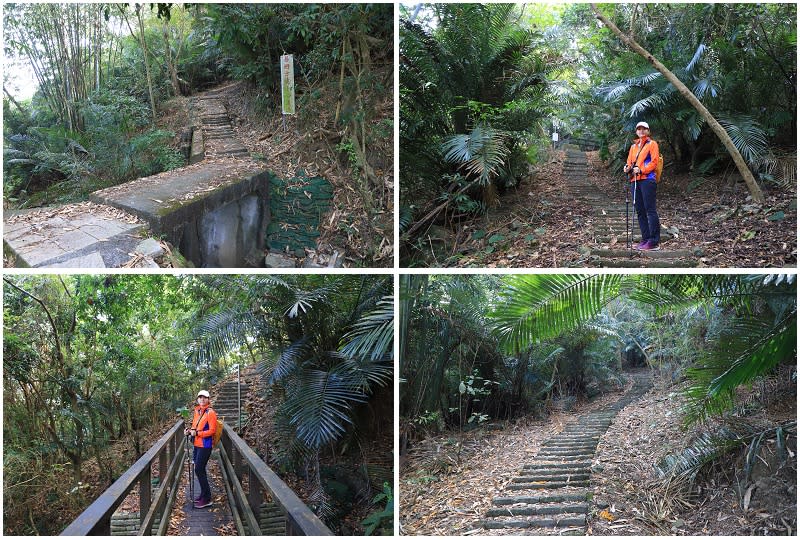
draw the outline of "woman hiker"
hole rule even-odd
[[[656,208],[656,194],[657,190],[656,167],[660,157],[657,143],[650,138],[650,130],[647,122],[639,122],[636,126],[636,132],[637,136],[629,151],[627,162],[623,169],[626,174],[630,172],[631,191],[635,204],[642,241],[636,246],[637,250],[647,251],[660,249],[660,223]]]
[[[211,498],[211,492],[207,476],[206,467],[213,448],[213,436],[217,427],[217,414],[210,406],[210,393],[205,390],[199,390],[197,397],[197,405],[194,410],[194,414],[191,427],[184,430],[185,434],[193,437],[193,461],[197,478],[202,492],[193,502],[195,508],[204,508],[212,505]]]

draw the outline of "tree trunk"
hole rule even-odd
[[[726,131],[689,89],[675,75],[635,41],[630,37],[625,35],[616,25],[601,14],[596,3],[591,4],[597,18],[631,49],[652,64],[679,92],[700,114],[720,139],[735,163],[745,182],[754,200],[759,203],[765,203],[765,197],[744,160]]]
[[[512,393],[512,406],[517,407],[521,406],[523,401],[523,394],[524,384],[530,358],[530,350],[526,350],[523,352],[517,352],[518,363],[516,369],[514,377]]]
[[[152,83],[148,59],[149,53],[146,43],[143,19],[141,13],[142,8],[141,5],[136,5],[136,12],[139,24],[140,34],[140,41],[142,48],[149,96],[153,121],[155,121],[156,115],[156,108],[154,99]]]
[[[170,44],[168,24],[165,19],[162,23],[162,31],[164,40],[165,54],[165,61],[170,77],[171,85],[175,96],[182,96],[177,74],[177,56],[173,58]]]
[[[11,94],[8,91],[4,85],[3,86],[3,91],[12,104],[13,103],[20,112],[24,112],[24,110]]]

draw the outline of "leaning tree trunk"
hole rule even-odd
[[[601,14],[596,4],[592,3],[591,5],[598,19],[624,42],[627,46],[650,62],[679,92],[699,113],[720,139],[732,158],[744,180],[754,200],[759,203],[765,203],[764,195],[757,184],[751,172],[727,132],[688,88],[675,75],[635,41],[630,37],[625,35],[616,25]]]

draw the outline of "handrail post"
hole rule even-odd
[[[248,474],[248,493],[247,498],[251,509],[256,518],[260,520],[261,509],[261,505],[263,501],[262,489],[261,488],[261,483],[258,477],[252,467],[248,466],[247,468]]]
[[[148,463],[146,468],[142,472],[139,478],[139,487],[140,491],[139,496],[140,503],[139,516],[140,527],[150,509],[151,499],[151,463]]]
[[[235,472],[238,478],[243,479],[243,473],[242,458],[241,453],[235,448],[233,448],[233,464]],[[229,456],[231,453],[229,451]]]
[[[167,446],[160,451],[159,456],[159,486],[163,485],[166,477],[167,471],[167,465],[168,451]]]
[[[236,368],[237,366],[237,406],[238,412],[237,421],[238,431],[241,431],[241,383],[240,364],[237,363]]]

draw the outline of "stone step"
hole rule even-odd
[[[654,251],[636,251],[635,254],[642,257],[663,258],[689,258],[697,255],[691,250],[673,250],[661,249]],[[603,257],[625,257],[629,256],[628,250],[614,249],[593,249],[591,254]]]
[[[551,477],[554,476],[561,476],[568,475],[573,476],[579,474],[589,474],[591,468],[587,467],[559,468],[554,468],[530,469],[523,466],[523,467],[519,474],[523,476],[536,475]]]
[[[508,520],[488,520],[484,521],[484,528],[489,529],[520,528],[550,528],[576,526],[585,525],[587,519],[585,515],[580,517],[569,517],[546,519],[536,519],[520,520],[516,519]]]
[[[242,143],[236,138],[236,134],[230,130],[224,130],[226,131],[208,132],[204,134],[205,142],[206,147],[213,142],[218,145],[220,140],[229,140],[238,144]]]
[[[574,481],[531,483],[512,483],[505,487],[506,489],[513,490],[530,490],[553,489],[567,487],[589,487],[589,480],[576,480]]]
[[[221,402],[218,401],[212,404],[213,407],[218,410],[224,409],[229,410],[235,410],[239,408],[239,403],[238,405],[235,399]],[[244,398],[247,396],[244,393],[242,397],[241,409],[244,410],[245,405],[244,402]]]
[[[556,505],[529,507],[511,508],[493,508],[486,512],[486,517],[521,516],[548,515],[573,514],[588,514],[588,504],[558,504]]]
[[[564,464],[523,464],[523,470],[533,470],[537,472],[548,470],[586,470],[593,464],[589,461],[583,461],[585,462],[580,462]]]
[[[592,444],[580,445],[561,444],[557,444],[543,445],[541,448],[544,450],[564,452],[586,451],[595,452],[597,447],[597,443],[590,443]]]
[[[567,482],[588,480],[590,476],[590,473],[578,473],[574,474],[550,475],[541,475],[521,476],[512,478],[512,483],[525,483],[556,482]]]
[[[632,259],[615,259],[601,258],[589,261],[589,264],[597,267],[616,268],[686,268],[695,267],[699,264],[697,260],[687,259],[674,260],[668,259],[648,259],[635,257]]]
[[[570,493],[534,496],[523,496],[501,497],[495,497],[491,503],[495,506],[522,504],[531,504],[550,503],[572,501],[586,501],[589,494],[588,493]]]
[[[567,447],[563,448],[559,447],[542,447],[539,454],[545,454],[556,455],[560,454],[569,455],[573,455],[583,453],[593,453],[595,449],[596,445],[590,445],[592,446],[571,447]]]
[[[556,436],[544,442],[543,446],[555,445],[578,446],[596,445],[597,441],[597,437],[590,438],[586,437],[573,437],[569,438]]]
[[[589,454],[571,455],[548,455],[539,453],[531,458],[529,458],[538,461],[553,461],[560,462],[581,461],[585,461],[593,457],[594,453]]]
[[[541,458],[548,459],[560,460],[562,458],[579,458],[583,460],[590,459],[594,457],[596,450],[589,450],[587,451],[559,452],[540,452],[536,455]]]

